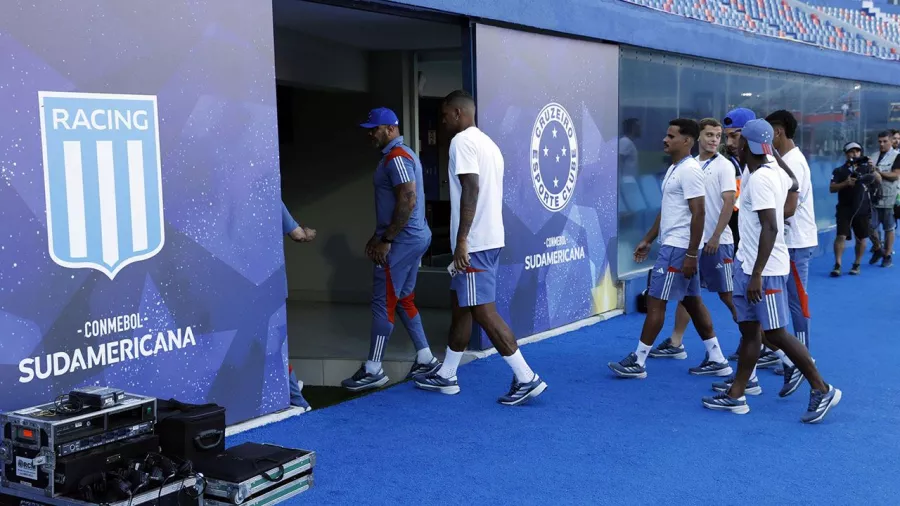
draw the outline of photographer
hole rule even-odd
[[[896,224],[893,209],[898,192],[898,179],[900,179],[900,157],[898,157],[898,151],[893,148],[892,140],[893,134],[889,131],[883,131],[878,136],[879,152],[871,156],[874,165],[881,176],[881,194],[878,199],[872,201],[873,205],[871,223],[872,228],[870,237],[874,242],[873,253],[869,263],[874,264],[882,260],[881,267],[890,267],[892,263],[892,255],[894,243],[894,231]],[[884,242],[879,240],[877,231],[879,224],[884,231]]]
[[[849,274],[859,275],[861,261],[865,248],[865,243],[870,231],[870,221],[873,199],[880,197],[881,177],[867,156],[863,158],[861,146],[855,142],[850,142],[843,147],[847,161],[840,167],[834,169],[829,192],[838,194],[838,203],[836,207],[837,236],[834,243],[835,264],[830,276],[835,277],[841,276],[841,261],[845,243],[851,236],[851,230],[856,239],[855,252],[855,259]]]

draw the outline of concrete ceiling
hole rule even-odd
[[[334,6],[299,0],[273,0],[274,23],[276,27],[288,29],[326,40],[367,50],[419,50],[461,47],[461,29],[459,25],[441,23]]]

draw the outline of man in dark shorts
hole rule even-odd
[[[836,209],[837,234],[834,244],[835,265],[831,273],[832,278],[841,276],[842,256],[846,241],[855,235],[855,258],[849,274],[858,275],[860,271],[860,265],[866,246],[866,241],[870,234],[871,202],[870,187],[881,182],[880,174],[873,167],[870,160],[862,158],[862,148],[857,142],[850,142],[843,147],[848,162],[834,170],[829,192],[838,194],[838,202]]]

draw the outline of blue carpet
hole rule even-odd
[[[843,390],[843,400],[819,426],[799,423],[808,401],[808,383],[786,400],[776,397],[783,380],[769,371],[759,372],[764,395],[748,398],[752,412],[743,416],[705,410],[699,399],[711,393],[711,379],[690,376],[686,369],[702,361],[704,347],[691,327],[685,341],[690,356],[684,361],[650,359],[647,380],[615,380],[605,364],[634,350],[643,320],[642,314],[627,315],[522,348],[529,363],[550,384],[546,393],[528,405],[510,409],[494,402],[507,389],[512,373],[499,355],[460,368],[461,394],[449,397],[417,390],[410,383],[232,437],[229,446],[250,440],[315,450],[319,456],[315,488],[293,501],[320,504],[742,504],[895,504],[900,487],[896,473],[900,446],[898,372],[898,291],[900,270],[865,266],[860,277],[827,278],[832,262],[831,255],[814,259],[811,269],[812,350],[825,380]],[[730,353],[738,342],[737,328],[715,295],[703,294],[724,348]],[[671,312],[658,342],[669,334],[672,322]]]

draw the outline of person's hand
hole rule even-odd
[[[682,268],[683,273],[685,278],[689,279],[693,277],[697,272],[698,254],[694,253],[687,253],[684,260]]]
[[[388,260],[387,258],[391,248],[391,244],[389,243],[382,242],[379,240],[373,248],[372,253],[372,259],[375,264],[382,266],[388,266]]]
[[[754,274],[751,278],[749,283],[747,287],[747,292],[746,296],[749,303],[754,304],[758,303],[762,301],[762,276]]]
[[[650,241],[642,240],[635,249],[633,257],[635,262],[638,263],[645,261],[650,252],[651,246]]]
[[[306,232],[303,228],[298,226],[293,230],[289,233],[289,237],[296,242],[307,242],[307,236]]]
[[[380,241],[379,235],[373,235],[367,243],[365,247],[365,256],[370,259],[374,261],[373,252],[374,252],[374,248]]]
[[[296,242],[309,242],[313,240],[316,236],[316,230],[314,229],[299,226],[289,233],[289,237]]]
[[[453,260],[456,268],[458,272],[462,273],[466,272],[466,270],[470,265],[470,258],[468,252],[468,246],[466,241],[458,241],[455,250]]]
[[[853,177],[849,177],[847,181],[847,186],[852,187],[854,186],[857,181],[857,178]]]
[[[716,254],[719,246],[720,237],[717,235],[713,235],[709,240],[703,248],[703,252],[707,254],[712,255]]]

